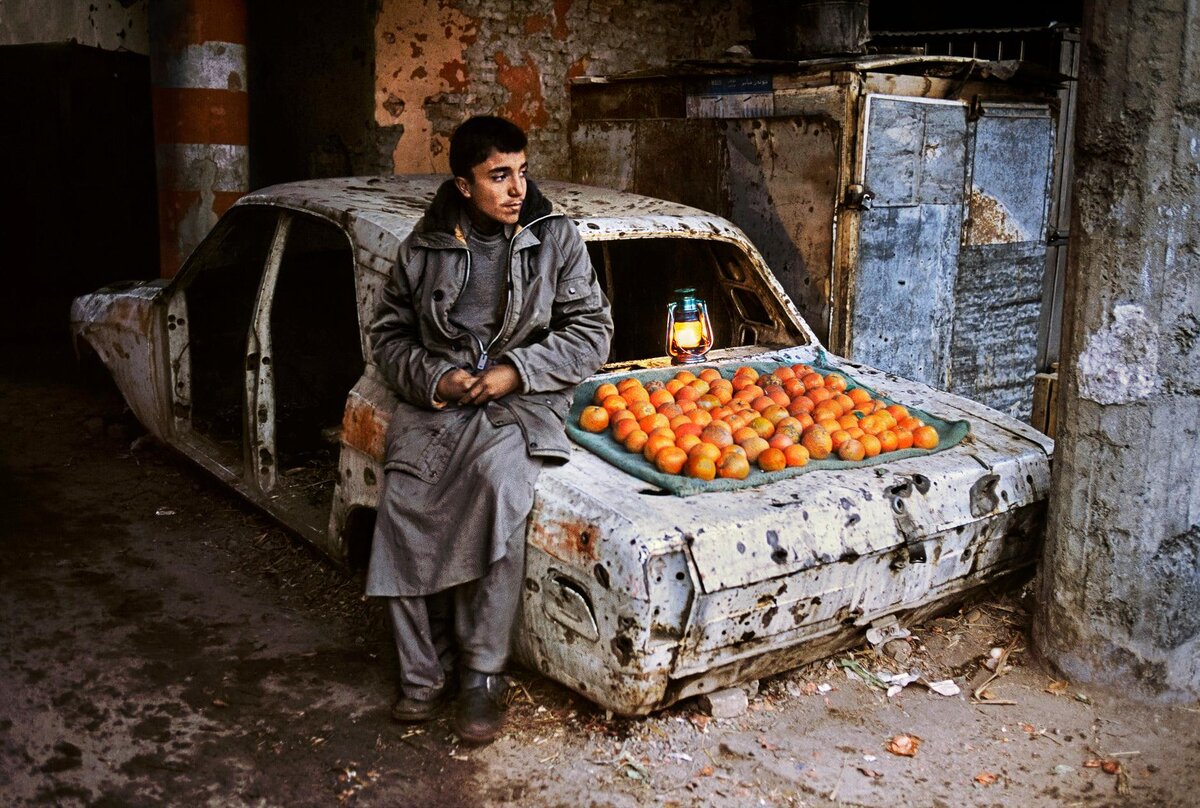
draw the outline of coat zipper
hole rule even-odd
[[[505,309],[500,328],[497,333],[484,349],[482,345],[482,341],[474,337],[482,349],[481,354],[476,366],[476,371],[481,371],[486,368],[489,358],[489,353],[499,339],[506,332],[512,303],[514,282],[512,276],[512,260],[515,253],[513,243],[518,234],[514,234],[513,238],[510,242],[509,257],[507,265],[508,273],[508,278]],[[521,229],[527,230],[539,222],[563,214],[551,213],[535,219]],[[470,263],[468,259],[468,282]]]

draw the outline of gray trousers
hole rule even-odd
[[[424,700],[435,698],[445,687],[447,674],[456,663],[468,669],[491,674],[504,672],[509,657],[524,575],[526,526],[523,522],[508,538],[504,557],[490,565],[483,578],[461,584],[428,596],[386,598],[400,665],[400,689],[405,697]]]

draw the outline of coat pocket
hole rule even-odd
[[[384,468],[388,471],[399,471],[410,474],[425,482],[432,484],[437,482],[445,470],[454,447],[454,428],[462,415],[458,410],[440,411],[430,411],[417,408],[405,402],[400,402],[393,415],[387,434],[387,443]]]

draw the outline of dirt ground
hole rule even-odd
[[[1199,705],[1143,706],[1057,678],[1033,657],[1027,641],[1029,599],[1006,592],[912,630],[897,659],[866,647],[761,683],[744,714],[710,719],[691,701],[644,720],[613,719],[555,683],[519,670],[506,732],[482,749],[458,745],[444,717],[418,728],[389,721],[396,662],[379,609],[361,598],[361,578],[329,566],[261,513],[229,494],[179,456],[147,439],[110,387],[81,378],[65,346],[8,344],[0,366],[0,609],[0,802],[6,805],[119,806],[821,806],[1192,806],[1200,779]],[[853,663],[872,673],[920,670],[928,681],[952,678],[962,693],[944,697],[914,682],[892,697],[845,669]],[[1008,649],[1007,665],[979,703],[972,693],[992,673],[982,666],[993,648]],[[887,748],[899,734],[917,737],[915,754],[901,757]]]

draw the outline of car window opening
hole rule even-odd
[[[295,214],[283,255],[272,300],[271,321],[276,424],[275,429],[278,487],[296,493],[298,506],[327,511],[332,499],[337,466],[340,430],[347,395],[364,370],[355,290],[353,256],[348,238],[336,225],[308,215]]]
[[[246,207],[231,210],[181,274],[179,288],[186,294],[188,339],[187,348],[191,365],[190,416],[192,431],[210,442],[222,462],[231,467],[240,467],[242,463],[244,378],[245,352],[255,300],[278,217],[274,209]]]
[[[667,304],[676,288],[691,287],[707,302],[714,333],[714,344],[717,349],[755,344],[758,337],[757,329],[741,327],[744,319],[771,327],[777,325],[756,291],[735,284],[745,283],[750,272],[743,264],[746,259],[736,246],[709,239],[651,238],[626,238],[619,241],[589,242],[588,249],[600,283],[611,300],[615,327],[609,362],[628,362],[663,356]]]

